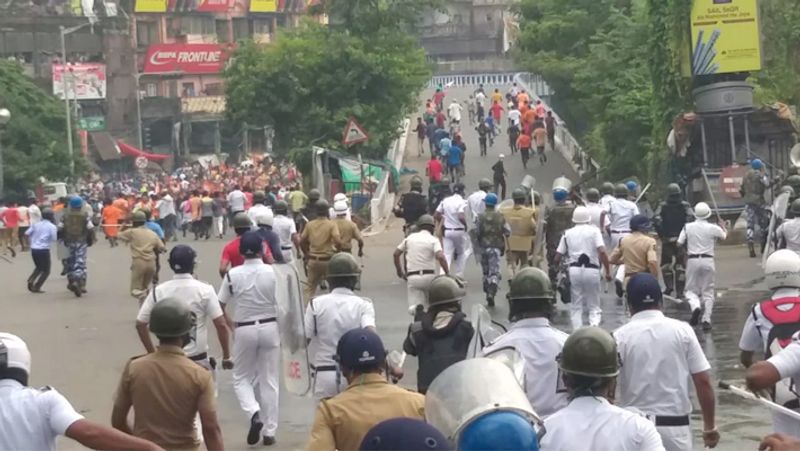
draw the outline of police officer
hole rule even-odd
[[[280,237],[273,231],[274,219],[274,215],[272,209],[268,207],[263,208],[255,216],[255,223],[258,228],[255,229],[269,249],[275,263],[281,264],[286,262],[283,255]]]
[[[132,433],[127,419],[132,407],[135,413],[134,433],[138,436],[148,439],[167,449],[197,449],[201,443],[195,429],[195,418],[199,414],[203,438],[209,451],[224,448],[222,433],[217,420],[214,383],[210,372],[188,359],[181,348],[189,344],[195,323],[192,311],[185,301],[177,298],[169,298],[158,301],[152,310],[148,329],[160,340],[156,352],[130,359],[125,366],[116,392],[111,419],[112,426],[123,432]]]
[[[507,240],[510,235],[511,230],[502,213],[495,210],[498,200],[496,193],[489,193],[484,197],[485,210],[477,219],[475,230],[478,245],[481,250],[480,260],[483,274],[483,290],[486,296],[487,304],[494,307],[494,300],[501,277],[500,262],[507,245]]]
[[[693,313],[691,324],[696,325],[700,314],[701,298],[703,302],[703,310],[702,325],[704,330],[711,330],[711,318],[715,296],[714,286],[715,280],[714,247],[717,240],[724,240],[727,235],[725,228],[707,221],[711,214],[709,206],[703,202],[699,202],[694,208],[695,221],[687,224],[681,232],[677,242],[679,246],[687,245],[687,271],[686,296]]]
[[[549,319],[553,309],[554,294],[547,274],[539,268],[528,267],[521,270],[512,279],[507,297],[509,304],[509,319],[512,323],[510,330],[495,340],[482,351],[484,356],[491,357],[494,353],[511,347],[519,353],[524,361],[525,382],[523,387],[530,403],[540,415],[546,418],[567,405],[568,400],[565,392],[559,389],[557,358],[568,335],[551,326]]]
[[[512,193],[512,198],[514,203],[513,207],[508,208],[504,208],[500,210],[509,226],[510,230],[510,235],[507,240],[507,259],[512,278],[521,268],[528,266],[529,256],[532,251],[534,238],[536,233],[537,211],[532,208],[525,206],[527,195],[524,189],[520,187],[515,189]]]
[[[87,448],[107,450],[162,450],[151,442],[87,420],[75,410],[66,398],[49,385],[39,389],[28,387],[31,365],[31,354],[26,344],[20,337],[8,333],[0,332],[0,450],[22,450],[55,451],[56,436],[62,435],[74,440]]]
[[[431,215],[435,214],[437,208],[445,198],[451,195],[450,180],[448,176],[443,176],[439,182],[433,182],[429,185],[428,206],[428,210]]]
[[[427,213],[427,201],[426,196],[422,194],[423,182],[419,176],[413,176],[410,182],[410,192],[403,194],[394,210],[394,215],[405,220],[404,228],[404,232],[408,233],[409,227],[415,224],[423,214]]]
[[[606,233],[609,222],[607,213],[600,203],[600,192],[595,188],[591,188],[586,191],[586,205],[585,205],[590,217],[590,224],[598,228],[603,236],[605,241]]]
[[[745,322],[739,344],[741,352],[740,360],[745,369],[753,366],[753,353],[760,352],[766,360],[781,351],[791,343],[792,335],[800,329],[800,256],[792,251],[784,249],[772,253],[767,259],[764,269],[765,277],[768,288],[773,291],[770,298],[754,305]],[[796,406],[798,400],[792,379],[785,379],[775,384],[772,400],[785,407],[800,411]],[[772,411],[773,432],[800,437],[800,422],[783,414]]]
[[[433,236],[435,225],[434,217],[426,214],[420,217],[417,223],[418,231],[410,234],[398,245],[393,254],[393,259],[397,276],[407,282],[407,300],[409,307],[409,314],[414,315],[418,305],[427,306],[427,297],[428,286],[435,277],[436,267],[436,261],[444,273],[449,275],[449,266],[444,254],[440,240]],[[400,260],[405,255],[404,265]]]
[[[467,203],[463,197],[464,185],[460,183],[456,183],[453,188],[453,194],[445,198],[437,207],[435,216],[436,220],[442,222],[443,245],[444,253],[452,275],[463,276],[467,256],[468,244],[466,211]]]
[[[280,242],[280,247],[284,262],[291,263],[294,261],[294,254],[293,250],[295,246],[299,248],[300,241],[295,222],[288,216],[288,204],[282,200],[277,200],[273,206],[274,216],[272,230],[278,235]]]
[[[546,451],[567,451],[590,448],[599,450],[652,451],[661,451],[665,449],[653,423],[638,414],[611,404],[607,399],[613,399],[617,376],[620,372],[616,342],[608,332],[598,327],[580,328],[568,337],[558,361],[569,400],[569,405],[543,420],[546,433],[541,442],[541,450]]]
[[[334,204],[335,219],[333,221],[339,232],[341,243],[341,247],[339,250],[343,252],[352,253],[352,243],[355,239],[358,245],[358,256],[363,258],[363,250],[364,242],[358,227],[348,216],[349,210],[346,201],[336,201]]]
[[[333,207],[329,208],[329,218],[333,220],[337,218],[343,210],[343,215],[348,221],[352,220],[351,216],[351,212],[350,208],[348,204],[348,198],[346,194],[342,193],[338,193],[334,195],[333,202]],[[336,207],[337,203],[345,208],[339,208],[339,212],[336,211]]]
[[[325,450],[353,450],[357,449],[371,428],[384,420],[401,417],[424,419],[424,396],[388,383],[384,372],[387,368],[385,347],[379,336],[370,328],[358,328],[346,332],[338,342],[336,350],[336,360],[348,384],[346,390],[333,398],[322,400],[317,407],[309,441],[306,449],[310,451]]]
[[[559,244],[564,233],[570,227],[575,205],[568,201],[569,195],[569,187],[562,185],[557,185],[557,179],[552,192],[554,201],[554,205],[546,209],[545,214],[545,236],[547,252],[548,272],[551,282],[555,284],[560,268],[555,262],[555,258]]]
[[[338,371],[334,357],[339,340],[347,331],[357,328],[375,328],[375,314],[372,301],[355,295],[353,291],[358,286],[361,273],[361,269],[353,256],[347,253],[337,253],[331,258],[327,277],[331,292],[317,297],[310,301],[305,312],[305,329],[310,335],[311,349],[315,350],[311,358],[314,375],[313,395],[316,401],[330,398],[343,391],[347,384]]]
[[[315,205],[317,210],[317,216],[304,227],[301,236],[300,243],[307,269],[307,284],[305,288],[305,301],[311,300],[316,292],[317,286],[326,279],[328,263],[335,252],[343,246],[338,229],[335,223],[328,218],[329,203],[324,200],[318,200]]]
[[[628,280],[634,273],[647,272],[653,275],[658,276],[658,260],[655,239],[650,236],[651,222],[645,215],[636,215],[630,221],[628,226],[631,233],[621,239],[609,258],[611,264],[622,265],[618,268],[624,268],[624,273],[618,270],[615,280],[617,295],[621,298],[624,293],[623,287],[627,286]]]
[[[157,267],[156,262],[158,254],[167,251],[163,241],[151,230],[145,227],[146,216],[143,211],[134,211],[131,217],[133,227],[122,231],[118,235],[118,240],[129,244],[132,259],[131,270],[130,293],[141,304],[147,296],[154,279],[157,275]]]
[[[63,215],[61,225],[62,239],[68,251],[67,265],[66,269],[68,282],[67,289],[71,291],[79,298],[86,291],[87,270],[86,261],[88,247],[93,240],[92,231],[94,227],[90,216],[83,208],[83,200],[78,196],[73,196],[69,199],[68,208]]]
[[[359,447],[359,451],[449,451],[454,449],[445,436],[433,426],[419,419],[405,418],[393,418],[379,423],[369,430]]]
[[[631,233],[630,222],[633,217],[640,214],[638,206],[628,199],[629,191],[625,184],[617,184],[614,188],[614,199],[608,203],[609,228],[608,233],[610,238],[609,249],[612,253],[619,245],[620,240]],[[633,272],[633,270],[629,270],[622,266],[617,268],[616,280],[616,289],[618,298],[622,298],[623,294],[622,280],[626,271]]]
[[[629,322],[612,333],[617,342],[621,368],[618,384],[619,397],[616,402],[622,407],[633,407],[653,418],[667,451],[692,451],[692,433],[689,416],[692,411],[689,379],[693,382],[702,412],[703,424],[703,441],[706,448],[714,448],[721,437],[715,426],[715,398],[709,364],[692,328],[684,322],[666,317],[662,312],[662,294],[657,278],[651,274],[641,273],[633,276],[627,287],[627,302],[632,316]]]
[[[798,193],[800,193],[800,175],[796,174],[792,174],[787,177],[782,185],[787,185],[792,188],[792,193],[790,197],[790,202],[792,202],[799,197]]]
[[[667,186],[667,199],[658,206],[653,221],[655,229],[661,242],[661,255],[660,264],[665,286],[665,294],[669,295],[675,290],[677,298],[682,298],[685,285],[685,254],[682,246],[677,245],[677,239],[687,222],[692,221],[693,217],[691,206],[682,199],[682,193],[679,185],[672,183]]]
[[[590,224],[591,218],[586,207],[580,206],[575,208],[572,217],[572,221],[575,225],[564,233],[557,248],[557,252],[554,259],[554,266],[559,268],[564,257],[568,266],[568,277],[570,282],[571,320],[573,331],[583,326],[583,316],[584,310],[588,311],[589,325],[596,326],[600,325],[602,311],[600,307],[600,265],[602,264],[606,280],[612,280],[608,257],[605,251],[604,243],[600,230]]]
[[[491,182],[488,179],[484,178],[479,181],[478,190],[467,196],[468,222],[470,226],[468,232],[472,245],[472,251],[475,256],[478,263],[480,263],[480,259],[482,254],[476,228],[477,222],[480,215],[485,211],[486,207],[484,201],[492,186]]]
[[[188,245],[177,245],[170,252],[168,262],[175,275],[172,280],[161,283],[149,292],[137,315],[136,328],[140,339],[146,351],[150,353],[156,352],[148,330],[153,308],[160,300],[171,298],[180,298],[188,304],[195,319],[195,324],[190,333],[192,340],[183,348],[189,359],[208,369],[213,369],[208,354],[209,350],[207,328],[209,319],[213,322],[223,355],[223,368],[230,369],[232,365],[230,350],[230,334],[215,290],[211,285],[195,279],[192,275],[196,265],[196,252]]]
[[[466,294],[463,282],[458,279],[444,275],[432,280],[428,290],[428,311],[417,314],[414,321],[409,327],[403,348],[407,354],[418,357],[417,385],[419,393],[425,394],[431,382],[447,367],[466,358],[470,342],[475,332],[473,327],[461,310],[461,302]]]
[[[221,256],[218,270],[221,277],[224,277],[229,268],[233,268],[242,265],[245,260],[244,256],[240,253],[240,241],[242,235],[252,230],[252,222],[244,212],[240,212],[233,215],[233,227],[236,237],[227,243],[224,247]],[[264,261],[271,264],[273,260],[272,254],[269,247],[265,247]]]
[[[763,163],[760,159],[753,159],[750,164],[751,168],[747,171],[742,182],[741,191],[745,205],[745,211],[747,223],[746,236],[750,258],[756,257],[755,248],[755,229],[757,224],[763,235],[768,225],[769,220],[765,206],[766,202],[764,196],[766,190],[769,185],[769,178],[765,171],[765,167]]]
[[[250,445],[257,443],[261,434],[265,445],[274,445],[278,421],[280,362],[280,338],[277,321],[278,312],[275,270],[262,261],[264,245],[258,233],[251,231],[241,236],[240,252],[246,259],[243,265],[231,269],[225,276],[218,292],[218,296],[224,311],[229,304],[234,304],[234,314],[228,320],[235,333],[233,349],[234,375],[234,389],[241,407],[251,422],[246,442]],[[266,410],[260,412],[260,406]]]
[[[785,221],[779,225],[776,231],[776,235],[778,242],[778,247],[782,249],[787,249],[800,254],[800,199],[795,199],[791,204],[790,210],[792,218]],[[800,176],[793,176],[799,178]]]
[[[258,225],[258,219],[259,215],[269,212],[271,215],[272,209],[266,205],[267,200],[267,196],[264,191],[256,191],[253,195],[253,204],[246,212],[251,221],[254,227]]]

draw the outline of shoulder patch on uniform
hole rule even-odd
[[[41,392],[47,392],[55,389],[51,386],[47,385],[39,388],[37,389]]]

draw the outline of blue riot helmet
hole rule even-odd
[[[495,450],[524,451],[535,451],[539,449],[537,432],[535,424],[518,413],[509,411],[495,411],[486,414],[474,420],[466,426],[459,436],[457,447],[458,451],[491,451]]]
[[[762,169],[764,165],[763,166],[763,162],[759,159],[753,159],[750,164],[753,169],[758,170]]]
[[[635,193],[636,192],[638,188],[638,184],[635,181],[631,180],[627,182],[626,183],[625,185],[629,192]]]
[[[83,204],[83,199],[79,196],[75,195],[69,198],[69,207],[73,209],[78,209],[82,208]]]
[[[569,192],[563,189],[557,189],[553,191],[553,197],[556,202],[561,202],[565,201],[568,198]]]

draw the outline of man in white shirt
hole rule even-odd
[[[755,363],[747,370],[746,377],[746,382],[747,388],[754,392],[769,390],[773,388],[776,384],[780,385],[782,380],[790,380],[790,384],[795,387],[800,379],[800,338],[796,333],[792,338],[791,343],[785,348],[776,354],[766,360]],[[793,418],[786,420],[793,422],[796,429],[798,421]],[[790,450],[796,448],[785,448]],[[774,424],[775,428],[779,425]]]
[[[591,188],[586,191],[586,207],[589,213],[590,219],[590,224],[598,228],[603,236],[605,238],[608,226],[610,225],[607,213],[600,203],[600,192],[595,188]]]
[[[40,209],[37,205],[35,199],[30,199],[30,203],[28,207],[28,213],[30,221],[30,226],[42,220],[42,214]]]
[[[212,366],[209,361],[208,350],[207,324],[209,319],[213,321],[223,354],[223,369],[232,368],[229,340],[229,333],[216,291],[211,285],[195,279],[192,275],[196,264],[196,253],[189,245],[176,245],[169,253],[169,266],[175,273],[174,278],[158,285],[148,294],[137,315],[136,326],[139,337],[147,353],[154,353],[156,349],[151,339],[148,328],[152,309],[160,299],[176,298],[186,301],[196,320],[194,327],[190,334],[193,339],[184,347],[184,351],[189,359],[210,370]]]
[[[457,182],[453,187],[453,194],[443,199],[436,209],[435,214],[436,221],[443,221],[443,250],[452,274],[458,276],[463,276],[464,269],[467,258],[468,243],[466,229],[467,225],[466,214],[467,203],[463,197],[464,185]]]
[[[572,221],[575,225],[563,234],[557,248],[557,253],[553,264],[559,268],[562,258],[566,258],[569,267],[571,323],[574,331],[583,325],[583,316],[584,310],[588,310],[589,325],[596,326],[600,325],[602,311],[600,307],[600,267],[602,263],[606,280],[611,280],[610,270],[608,257],[605,251],[604,243],[600,230],[590,224],[591,219],[587,208],[579,205],[573,212]]]
[[[296,228],[296,224],[294,220],[288,217],[288,205],[286,201],[278,200],[273,206],[274,216],[272,229],[278,236],[280,240],[281,252],[286,263],[292,263],[294,260],[294,246],[299,247],[300,239]]]
[[[607,214],[609,222],[608,230],[609,240],[609,247],[607,249],[610,255],[618,246],[621,239],[631,234],[630,221],[633,217],[640,214],[638,206],[633,202],[628,199],[629,191],[625,184],[617,184],[613,190],[614,198],[607,205]],[[616,269],[615,280],[617,296],[622,299],[623,293],[623,281],[625,273],[625,265],[619,265]]]
[[[680,247],[686,244],[687,250],[686,280],[685,295],[693,312],[691,324],[696,325],[701,309],[701,298],[703,302],[702,327],[705,331],[711,330],[711,318],[715,296],[714,286],[715,282],[715,274],[714,251],[716,241],[725,239],[727,235],[726,230],[718,225],[710,223],[706,220],[711,216],[711,209],[705,202],[700,202],[694,207],[695,221],[686,224],[681,232],[677,242]]]
[[[657,279],[650,273],[638,273],[631,277],[627,287],[627,303],[632,316],[630,321],[612,333],[617,342],[621,368],[617,387],[619,395],[616,399],[619,406],[635,408],[653,418],[667,451],[692,451],[692,431],[689,418],[692,408],[689,390],[694,385],[702,412],[704,445],[708,448],[715,447],[720,437],[715,424],[715,399],[709,364],[692,328],[684,322],[666,317],[662,312],[662,291]]]
[[[245,257],[245,263],[227,272],[219,289],[218,296],[224,310],[230,304],[234,309],[232,317],[228,317],[228,322],[235,332],[233,351],[234,375],[234,390],[241,406],[250,421],[247,444],[255,445],[262,435],[264,445],[274,445],[279,419],[279,384],[281,364],[280,337],[277,321],[279,313],[277,298],[276,277],[273,268],[262,261],[264,243],[257,231],[248,231],[240,237],[239,253]]]
[[[444,254],[440,240],[433,236],[435,225],[434,217],[422,214],[417,223],[418,232],[409,234],[397,247],[393,255],[394,263],[398,277],[407,281],[407,299],[409,307],[409,314],[413,315],[418,305],[428,308],[427,295],[428,287],[436,275],[436,264],[437,260],[445,275],[449,273],[449,266]],[[401,257],[405,253],[405,262],[401,263]]]
[[[165,190],[161,195],[155,206],[158,211],[158,221],[164,232],[164,237],[165,241],[176,240],[175,231],[177,227],[175,202],[171,195]]]
[[[448,107],[448,115],[451,121],[451,124],[459,125],[461,120],[461,115],[463,108],[456,99],[453,99]]]
[[[786,248],[796,253],[800,254],[800,199],[795,199],[792,203],[790,208],[793,218],[783,222],[778,227],[776,231],[776,236],[779,243],[779,248]]]
[[[332,397],[345,390],[348,382],[339,374],[334,357],[339,340],[348,330],[360,328],[375,328],[375,314],[372,301],[355,295],[353,291],[359,284],[361,269],[353,256],[347,253],[337,253],[330,259],[327,278],[331,290],[329,294],[322,295],[310,300],[305,313],[305,328],[310,338],[310,344],[313,351],[311,358],[314,377],[313,396],[318,401]]]
[[[567,392],[559,389],[559,371],[556,358],[561,352],[568,335],[551,326],[548,319],[553,309],[554,294],[547,274],[539,268],[528,267],[518,271],[511,281],[508,295],[509,307],[509,319],[513,323],[510,330],[495,340],[483,350],[483,356],[489,357],[510,347],[517,351],[524,360],[524,389],[529,401],[539,415],[546,418],[568,404]]]
[[[31,364],[31,354],[25,342],[19,337],[8,333],[0,332],[0,450],[21,450],[56,451],[56,437],[62,435],[74,440],[87,448],[107,450],[161,450],[161,448],[146,440],[131,436],[122,432],[87,420],[75,410],[66,398],[49,385],[37,390],[28,386]]]
[[[509,126],[515,126],[519,128],[521,116],[521,114],[518,109],[517,106],[512,103],[509,110],[508,114]]]
[[[540,443],[540,450],[545,451],[603,450],[627,451],[664,451],[665,447],[653,423],[642,416],[611,404],[607,399],[613,399],[615,382],[620,371],[616,344],[613,337],[603,329],[591,326],[582,328],[572,333],[567,339],[558,360],[569,401],[568,405],[544,420],[545,434]]]
[[[254,227],[258,226],[258,219],[259,215],[265,214],[273,215],[272,209],[268,206],[266,204],[267,197],[264,191],[256,191],[253,195],[253,204],[247,211],[247,215],[250,219]]]
[[[228,194],[227,199],[229,209],[230,217],[233,218],[236,213],[245,211],[246,196],[240,189],[239,185],[234,185],[233,190]]]
[[[484,200],[487,194],[492,187],[491,181],[488,178],[484,178],[479,181],[478,186],[479,189],[471,194],[467,198],[467,207],[468,205],[470,223],[474,227],[478,218],[485,210]]]

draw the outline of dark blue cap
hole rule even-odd
[[[169,264],[172,270],[177,273],[191,273],[194,269],[196,257],[196,252],[189,245],[178,245],[173,247],[169,255]]]
[[[240,236],[239,251],[240,254],[246,257],[255,257],[263,254],[263,240],[258,231],[248,231]]]
[[[393,418],[377,424],[369,430],[360,445],[360,451],[412,451],[435,450],[455,450],[441,432],[431,425],[419,419],[407,418]]]
[[[341,366],[350,369],[372,369],[382,365],[385,361],[386,353],[384,346],[381,339],[375,332],[370,329],[364,328],[357,328],[348,331],[342,336],[337,345],[337,360]]]
[[[648,273],[636,273],[629,279],[627,287],[627,298],[629,303],[638,306],[647,307],[655,305],[662,302],[663,297],[658,280],[652,275]]]
[[[630,227],[632,231],[648,231],[651,227],[651,221],[647,216],[643,215],[635,215],[630,221]]]

